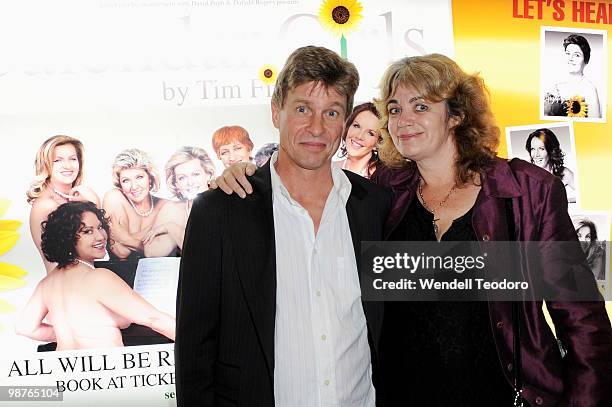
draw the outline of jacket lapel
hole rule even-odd
[[[235,219],[233,240],[234,256],[242,290],[266,360],[269,376],[273,381],[274,361],[274,345],[276,290],[276,265],[274,224],[269,163],[257,171],[255,175],[250,179],[254,192],[243,201],[237,196],[231,202],[233,206],[232,213],[239,214]],[[240,246],[236,245],[238,241]]]

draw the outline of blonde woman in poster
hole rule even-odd
[[[45,221],[50,213],[63,203],[74,201],[90,201],[99,206],[100,200],[97,194],[91,189],[83,185],[84,147],[78,139],[63,135],[59,135],[48,138],[38,149],[35,160],[35,176],[27,193],[27,202],[32,205],[29,221],[31,236],[41,256],[47,273],[57,265],[50,262],[43,256],[41,248],[41,223]]]
[[[146,153],[139,149],[126,149],[116,156],[113,163],[113,183],[115,187],[106,193],[103,202],[103,207],[110,218],[111,228],[110,256],[111,260],[115,259],[130,260],[144,257],[144,247],[143,240],[153,226],[160,211],[169,201],[151,194],[159,189],[159,176],[153,165],[152,161]]]
[[[180,253],[182,249],[185,228],[192,204],[197,194],[208,189],[208,182],[215,174],[214,164],[204,149],[198,147],[186,146],[176,151],[170,158],[166,164],[165,169],[167,186],[178,200],[166,203],[159,213],[153,226],[143,239],[145,257],[162,257]]]
[[[379,162],[377,148],[378,144],[382,139],[377,129],[380,116],[373,103],[367,102],[354,107],[351,115],[347,118],[345,128],[342,135],[342,141],[339,156],[345,160],[338,161],[338,165],[342,168],[358,174],[366,178],[370,178],[374,173]]]
[[[58,350],[111,347],[123,346],[121,330],[133,323],[146,326],[173,340],[175,335],[175,321],[173,317],[156,309],[128,286],[119,276],[106,268],[95,268],[93,260],[105,257],[110,225],[103,212],[90,202],[70,202],[61,205],[48,216],[48,220],[43,223],[41,243],[43,252],[48,261],[57,265],[37,286],[16,324],[17,333],[39,341],[56,341]]]
[[[550,90],[545,96],[544,101],[544,114],[547,116],[570,116],[596,118],[601,118],[601,111],[599,98],[597,90],[594,84],[585,76],[584,72],[585,66],[589,63],[591,54],[591,48],[588,41],[584,36],[577,34],[571,34],[564,39],[562,46],[566,55],[567,67],[567,75],[566,79],[555,84],[554,89]]]

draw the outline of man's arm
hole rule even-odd
[[[177,403],[178,407],[205,406],[215,406],[214,386],[215,380],[215,364],[218,354],[218,346],[222,264],[223,255],[222,230],[228,217],[224,216],[225,198],[219,191],[208,191],[195,200],[186,228],[180,271],[177,297],[175,359]]]

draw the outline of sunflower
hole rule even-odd
[[[322,26],[329,31],[339,37],[352,31],[357,27],[362,18],[361,12],[363,8],[361,4],[355,0],[325,0],[322,4],[319,13],[319,21]]]
[[[583,97],[579,95],[575,95],[565,102],[567,109],[567,117],[588,117],[588,106]]]
[[[266,85],[271,85],[275,84],[278,72],[275,66],[269,64],[265,64],[260,68],[259,73],[259,77],[260,81]]]

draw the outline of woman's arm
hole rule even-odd
[[[152,228],[143,238],[144,252],[146,257],[161,257],[166,256],[173,252],[177,247],[182,250],[185,227],[179,224],[185,217],[185,207],[186,203],[180,202],[166,204],[160,211]]]
[[[47,261],[42,252],[41,245],[42,223],[47,220],[49,214],[55,210],[58,206],[53,200],[45,198],[37,198],[32,207],[30,214],[30,219],[29,219],[31,235],[35,245],[37,248],[42,259],[47,273],[48,273],[55,268],[57,264]]]
[[[95,273],[91,273],[87,276],[91,281],[90,285],[94,290],[94,295],[97,301],[115,313],[125,318],[134,323],[148,327],[174,341],[175,335],[175,318],[158,310],[149,303],[124,282],[121,278],[108,269],[98,268]]]
[[[34,292],[23,310],[15,327],[15,330],[18,335],[26,336],[32,339],[40,341],[56,341],[55,332],[53,326],[43,322],[44,319],[48,312],[48,309],[43,301],[42,288],[45,280],[42,280],[37,286]]]

